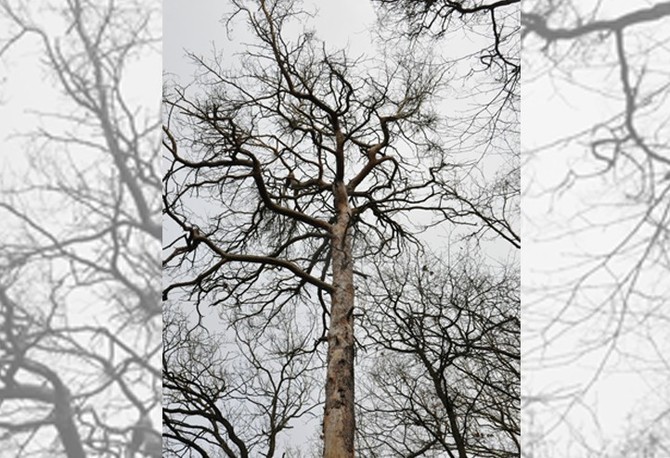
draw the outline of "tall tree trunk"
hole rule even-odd
[[[354,408],[354,336],[353,319],[354,297],[352,248],[350,227],[351,213],[345,184],[338,180],[333,187],[335,202],[336,218],[332,232],[332,267],[333,289],[331,301],[331,315],[328,342],[326,396],[323,430],[324,436],[324,458],[353,458],[355,425]]]

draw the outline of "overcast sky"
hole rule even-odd
[[[192,77],[194,68],[185,57],[185,50],[199,55],[208,56],[212,54],[214,44],[220,51],[227,42],[225,34],[225,25],[222,19],[230,8],[230,3],[207,0],[198,0],[188,3],[175,0],[164,1],[163,16],[164,20],[163,63],[165,71],[179,76],[184,84]],[[335,47],[349,46],[353,54],[371,51],[368,29],[376,20],[371,2],[358,0],[324,1],[308,0],[302,3],[307,11],[315,11],[316,15],[310,25],[314,25],[317,35],[328,44]],[[238,29],[236,33],[244,33]]]

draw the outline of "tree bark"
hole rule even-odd
[[[328,340],[326,395],[323,430],[324,436],[324,458],[354,458],[354,448],[355,421],[354,412],[354,332],[353,319],[354,297],[352,248],[350,226],[351,214],[346,187],[342,181],[336,181],[333,187],[336,216],[332,231],[332,269],[333,287],[331,299],[331,316]]]
[[[53,387],[52,389],[46,388],[40,388],[45,394],[38,398],[45,399],[51,399],[54,405],[53,416],[53,422],[65,451],[65,455],[69,458],[87,458],[80,435],[75,422],[75,414],[71,406],[72,399],[68,389],[57,374],[46,366],[40,363],[26,359],[22,363],[22,368],[30,372],[40,375],[49,381]]]

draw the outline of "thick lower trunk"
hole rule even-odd
[[[354,335],[353,318],[354,296],[352,247],[350,229],[351,211],[349,207],[346,191],[343,183],[338,183],[334,186],[336,214],[336,220],[333,227],[332,240],[332,271],[333,285],[330,326],[328,336],[327,375],[325,408],[323,429],[324,441],[324,458],[354,458],[354,435],[355,429],[354,406]]]
[[[48,367],[40,363],[25,359],[22,363],[22,368],[47,380],[54,388],[43,385],[35,390],[29,386],[25,388],[33,392],[34,399],[46,400],[48,402],[53,402],[54,407],[52,420],[64,448],[65,454],[68,458],[86,458],[86,454],[84,449],[82,440],[75,421],[75,413],[72,408],[72,399],[69,391],[58,375]]]

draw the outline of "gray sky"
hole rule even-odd
[[[230,7],[230,3],[207,0],[198,0],[188,3],[175,0],[164,1],[163,14],[164,21],[163,62],[165,71],[179,76],[184,84],[192,77],[194,67],[185,59],[185,50],[199,55],[210,56],[215,46],[219,50],[224,49],[227,42],[225,28],[222,18]],[[319,36],[329,45],[339,48],[349,46],[353,54],[370,51],[370,41],[366,28],[376,20],[372,6],[368,1],[353,0],[327,1],[308,0],[302,3],[307,11],[318,11],[314,21],[310,21]],[[244,33],[241,29],[234,33]]]

